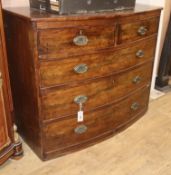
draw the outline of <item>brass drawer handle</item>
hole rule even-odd
[[[88,66],[85,64],[80,64],[74,67],[74,71],[79,74],[86,73],[88,70]]]
[[[140,106],[140,104],[136,102],[135,102],[131,105],[131,109],[134,111],[138,110]]]
[[[139,58],[143,58],[145,54],[143,50],[138,50],[136,54],[137,57]]]
[[[74,129],[74,130],[76,134],[82,134],[86,132],[88,128],[86,127],[88,126],[82,125],[79,126]]]
[[[142,78],[139,76],[137,76],[133,78],[132,82],[135,84],[139,84],[141,82]]]
[[[77,46],[86,46],[88,43],[89,42],[88,37],[82,34],[82,30],[80,30],[80,32],[78,36],[77,36],[73,39],[73,43]]]
[[[88,99],[88,97],[84,95],[79,95],[81,96],[77,96],[74,98],[74,102],[78,104],[82,104],[86,102]]]
[[[141,26],[138,30],[138,34],[142,36],[146,35],[148,30],[145,26]]]

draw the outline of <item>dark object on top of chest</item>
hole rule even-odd
[[[82,0],[73,0],[75,1],[67,0],[30,0],[30,5],[32,8],[36,8],[42,10],[43,10],[54,13],[63,14],[68,14],[87,13],[97,13],[107,11],[113,11],[133,9],[135,5],[135,0],[128,0],[130,1],[124,0]]]

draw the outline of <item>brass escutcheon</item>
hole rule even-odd
[[[88,37],[82,34],[82,30],[80,30],[80,32],[78,36],[77,36],[73,39],[73,43],[78,46],[86,46],[88,43],[89,42]]]
[[[74,130],[76,134],[82,134],[86,132],[88,128],[86,127],[88,126],[82,125],[79,126],[74,129]]]
[[[146,35],[146,34],[148,30],[145,26],[141,26],[138,30],[138,34],[142,36]]]
[[[137,76],[133,78],[132,82],[135,84],[139,84],[141,81],[142,80],[140,76]]]
[[[76,96],[74,99],[74,102],[78,104],[82,104],[86,102],[88,99],[88,97],[84,95],[78,95],[80,96]]]
[[[135,111],[138,110],[139,106],[140,106],[139,103],[135,102],[131,105],[131,109]]]
[[[136,54],[137,57],[139,58],[143,58],[145,54],[143,50],[138,50]]]
[[[86,73],[88,70],[88,66],[85,64],[80,64],[74,67],[74,71],[79,74]]]

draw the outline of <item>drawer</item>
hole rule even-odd
[[[42,107],[42,115],[44,120],[59,118],[77,113],[79,109],[79,103],[82,103],[84,111],[94,110],[93,109],[116,101],[120,98],[127,95],[134,90],[143,86],[149,83],[151,78],[152,64],[151,62],[133,70],[128,71],[116,76],[110,76],[92,81],[76,85],[74,84],[66,87],[62,87],[55,90],[48,91],[42,90],[42,95],[41,99]]]
[[[90,51],[103,49],[112,47],[114,44],[115,27],[114,22],[112,26],[112,22],[111,20],[111,24],[106,26],[105,25],[101,26],[89,26],[73,27],[61,29],[57,29],[43,30],[39,31],[38,36],[38,42],[39,58],[46,59],[50,59],[66,57],[74,55],[79,55],[85,53],[87,54]]]
[[[89,141],[93,141],[93,138],[97,138],[103,134],[110,131],[117,129],[125,125],[133,119],[137,117],[137,115],[143,112],[147,109],[147,106],[149,98],[149,88],[144,88],[130,96],[121,102],[114,105],[111,105],[107,107],[96,110],[96,111],[85,113],[84,122],[78,123],[75,115],[70,117],[50,124],[46,124],[43,128],[43,134],[44,138],[43,140],[44,148],[45,152],[52,151],[59,151],[67,148],[68,147],[84,144]]]
[[[40,79],[41,87],[49,87],[61,84],[65,84],[69,83],[73,81],[80,81],[92,78],[95,78],[112,74],[142,63],[151,59],[153,59],[154,55],[155,48],[156,42],[156,37],[149,38],[150,39],[135,43],[128,48],[121,49],[114,52],[115,51],[102,52],[102,53],[72,57],[65,59],[54,61],[50,61],[46,62],[42,61],[40,64]]]
[[[125,43],[134,41],[140,39],[144,38],[157,33],[158,31],[159,17],[153,17],[155,18],[150,18],[148,19],[135,22],[129,23],[123,23],[119,24],[117,45],[118,44],[125,44]]]

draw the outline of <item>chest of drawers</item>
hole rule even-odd
[[[89,14],[82,15],[62,16],[54,15],[27,8],[13,8],[5,9],[5,15],[7,43],[10,73],[14,103],[16,119],[20,133],[26,141],[41,159],[45,160],[66,154],[80,149],[96,143],[115,134],[128,126],[142,116],[147,111],[148,105],[150,86],[159,21],[161,9],[147,6],[136,5],[134,10],[115,13]],[[81,105],[84,112],[84,120],[78,123],[77,115]]]

